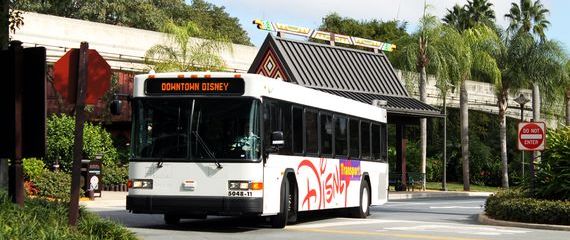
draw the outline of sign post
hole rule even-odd
[[[109,88],[111,72],[110,66],[106,62],[95,50],[89,50],[88,42],[82,42],[79,49],[73,49],[69,51],[59,60],[54,64],[54,84],[56,89],[68,103],[75,103],[75,132],[73,154],[71,191],[69,214],[69,226],[76,226],[79,213],[79,196],[81,167],[81,163],[83,148],[83,129],[86,116],[84,110],[86,104],[96,104],[98,100],[105,92]]]

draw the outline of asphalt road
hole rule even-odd
[[[164,239],[305,239],[351,239],[424,239],[433,240],[437,239],[450,240],[501,239],[556,239],[565,240],[570,239],[570,232],[505,227],[482,225],[477,222],[476,217],[482,211],[485,198],[477,197],[464,198],[430,199],[416,199],[391,201],[385,205],[372,207],[372,215],[365,219],[351,219],[338,212],[319,212],[301,215],[297,224],[288,226],[284,229],[271,229],[265,218],[209,217],[205,220],[183,220],[179,225],[171,226],[164,224],[162,215],[129,214],[122,206],[114,206],[102,208],[89,207],[90,210],[98,213],[103,216],[120,222],[136,233],[143,240]]]

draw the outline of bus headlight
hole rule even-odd
[[[129,185],[131,185],[133,189],[152,189],[153,187],[153,180],[151,179],[133,179]]]
[[[242,181],[235,181],[232,180],[228,181],[228,189],[231,190],[262,190],[263,188],[263,184],[262,182]]]

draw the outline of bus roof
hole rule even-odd
[[[387,119],[386,110],[382,108],[320,91],[257,74],[241,74],[221,72],[173,72],[171,73],[143,74],[135,76],[133,94],[134,97],[149,97],[145,93],[144,86],[145,80],[155,78],[197,78],[201,79],[206,78],[242,78],[245,83],[244,96],[252,97],[260,99],[267,97],[281,100],[321,109],[345,114],[386,123]],[[193,95],[171,95],[167,97],[190,97]]]

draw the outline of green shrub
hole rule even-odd
[[[443,167],[443,161],[439,159],[435,159],[429,158],[427,159],[426,174],[426,181],[431,182],[435,182],[442,181]]]
[[[547,144],[547,148],[542,156],[542,160],[539,163],[536,171],[535,186],[541,186],[533,188],[530,183],[525,185],[526,189],[530,191],[535,197],[544,199],[565,200],[570,200],[570,127],[568,126],[548,131],[546,138]]]
[[[34,158],[26,158],[28,159],[23,159],[23,165],[22,163],[23,171],[24,175],[26,179],[33,181],[38,177],[44,173],[45,169],[45,165],[43,161],[43,160],[38,159]]]
[[[522,193],[514,191],[507,191],[505,192],[500,192],[488,198],[485,205],[485,211],[487,215],[493,218],[501,220],[533,223],[546,224],[553,224],[570,225],[570,201],[559,201],[543,200],[527,197]]]
[[[62,201],[67,202],[70,200],[71,182],[71,178],[70,174],[61,171],[57,172],[46,171],[34,180],[34,184],[38,191],[38,196],[55,198]],[[80,193],[80,197],[84,194]]]
[[[52,165],[58,159],[62,170],[68,172],[71,170],[73,155],[74,132],[75,126],[75,118],[67,115],[53,115],[47,119],[47,164]],[[113,144],[110,134],[99,125],[94,125],[90,123],[86,123],[84,129],[84,136],[83,155],[89,159],[95,159],[97,154],[102,154],[102,162],[107,165],[114,164],[118,161],[118,154],[116,149]]]
[[[50,201],[43,199],[27,199],[24,208],[21,208],[11,202],[9,198],[5,192],[0,191],[0,232],[0,239],[31,239],[29,240],[44,239],[62,240],[73,239],[85,240],[112,239],[123,239],[125,240],[136,239],[133,233],[118,224],[111,221],[102,219],[94,214],[88,212],[84,209],[80,209],[80,217],[78,223],[77,231],[70,228],[67,223],[68,207],[65,203]]]
[[[111,185],[124,184],[127,182],[128,178],[128,166],[112,165],[110,166],[103,166],[102,172],[103,176],[102,180],[105,185]]]

